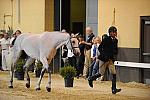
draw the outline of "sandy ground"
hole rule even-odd
[[[147,85],[139,83],[132,82],[128,83],[123,83],[119,82],[117,83],[118,87],[122,89],[123,90],[119,93],[115,95],[111,94],[111,83],[110,81],[106,81],[102,82],[98,81],[94,82],[94,88],[90,88],[87,83],[87,80],[81,79],[75,79],[74,86],[73,88],[65,88],[63,78],[59,75],[52,75],[52,92],[47,92],[45,88],[47,81],[47,74],[45,74],[44,78],[43,78],[40,91],[35,91],[35,87],[37,80],[37,79],[33,73],[30,73],[31,79],[31,88],[27,89],[25,86],[26,81],[19,81],[15,79],[14,82],[14,88],[12,89],[10,89],[7,87],[9,78],[9,72],[1,72],[0,70],[0,100],[150,100],[150,85]]]

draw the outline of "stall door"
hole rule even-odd
[[[144,63],[150,63],[150,16],[146,17],[145,15],[145,17],[141,17],[141,62]],[[142,72],[142,76],[141,79],[142,77],[142,82],[149,84],[150,84],[150,69],[143,69]]]

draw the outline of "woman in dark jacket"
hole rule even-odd
[[[86,45],[81,42],[85,40],[84,39],[83,36],[79,36],[79,47],[81,55],[79,57],[77,61],[77,77],[81,77],[83,75],[83,71],[85,58],[84,52],[85,46]]]

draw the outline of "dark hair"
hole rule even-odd
[[[85,38],[81,35],[77,36],[80,38]]]
[[[17,31],[21,34],[22,32],[20,30],[16,30],[15,35]]]
[[[0,34],[0,37],[4,37],[4,34]]]
[[[113,32],[117,32],[117,28],[113,26],[111,26],[108,30],[109,35],[111,32],[115,33]]]

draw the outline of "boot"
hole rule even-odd
[[[88,79],[88,82],[90,87],[93,87],[93,81],[95,80],[101,76],[101,74],[97,73],[99,74],[96,74],[92,76],[91,75]]]
[[[112,94],[116,94],[116,93],[121,91],[121,89],[117,89],[116,86],[116,74],[113,74],[112,85]]]

